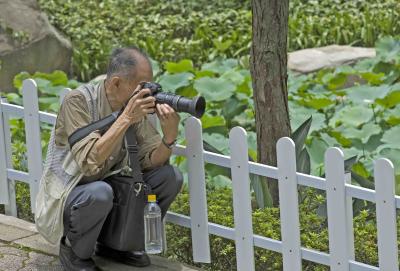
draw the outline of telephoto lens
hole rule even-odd
[[[151,95],[155,97],[157,103],[165,103],[172,107],[176,112],[185,112],[190,114],[198,118],[202,117],[205,111],[206,103],[204,97],[200,96],[195,97],[191,99],[192,98],[187,98],[183,96],[177,95],[170,92],[163,92],[161,85],[157,83],[150,82],[142,83],[142,89],[147,88],[151,90]]]

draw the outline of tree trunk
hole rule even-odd
[[[250,63],[255,105],[258,162],[272,166],[276,166],[277,161],[276,156],[276,144],[280,137],[290,136],[290,127],[288,105],[287,76],[287,46],[288,24],[288,14],[289,0],[252,0],[252,14],[253,12],[252,24],[253,32]],[[276,180],[268,180],[268,184],[272,197],[274,205],[277,206],[279,202],[278,184]]]

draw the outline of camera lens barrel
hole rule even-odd
[[[196,97],[192,99],[182,96],[171,93],[165,92],[160,92],[155,95],[156,102],[161,103],[165,103],[171,106],[175,111],[180,112],[185,112],[190,114],[200,119],[204,113],[206,104],[204,98],[200,96]]]
[[[172,107],[175,111],[180,112],[185,112],[190,114],[200,119],[205,112],[206,102],[203,96],[198,96],[192,99],[179,95],[174,94],[169,92],[163,92],[161,85],[156,83],[150,82],[148,83],[143,83],[141,88],[149,88],[152,94],[156,99],[156,103],[165,103]]]

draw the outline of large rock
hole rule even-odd
[[[22,71],[33,73],[37,71],[46,72],[51,72],[57,69],[70,73],[71,64],[72,48],[70,41],[60,34],[49,22],[45,14],[41,12],[36,0],[0,0],[0,91],[9,91],[13,89],[12,81],[15,75]]]
[[[288,62],[288,68],[293,71],[299,73],[308,73],[313,72],[319,70],[323,68],[335,67],[346,64],[352,64],[362,59],[375,57],[376,53],[374,48],[366,48],[346,46],[332,45],[330,46],[301,50],[289,53]]]

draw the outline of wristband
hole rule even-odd
[[[164,137],[162,137],[162,142],[167,148],[172,149],[172,148],[176,143],[176,139],[171,143],[169,144],[166,142]]]

